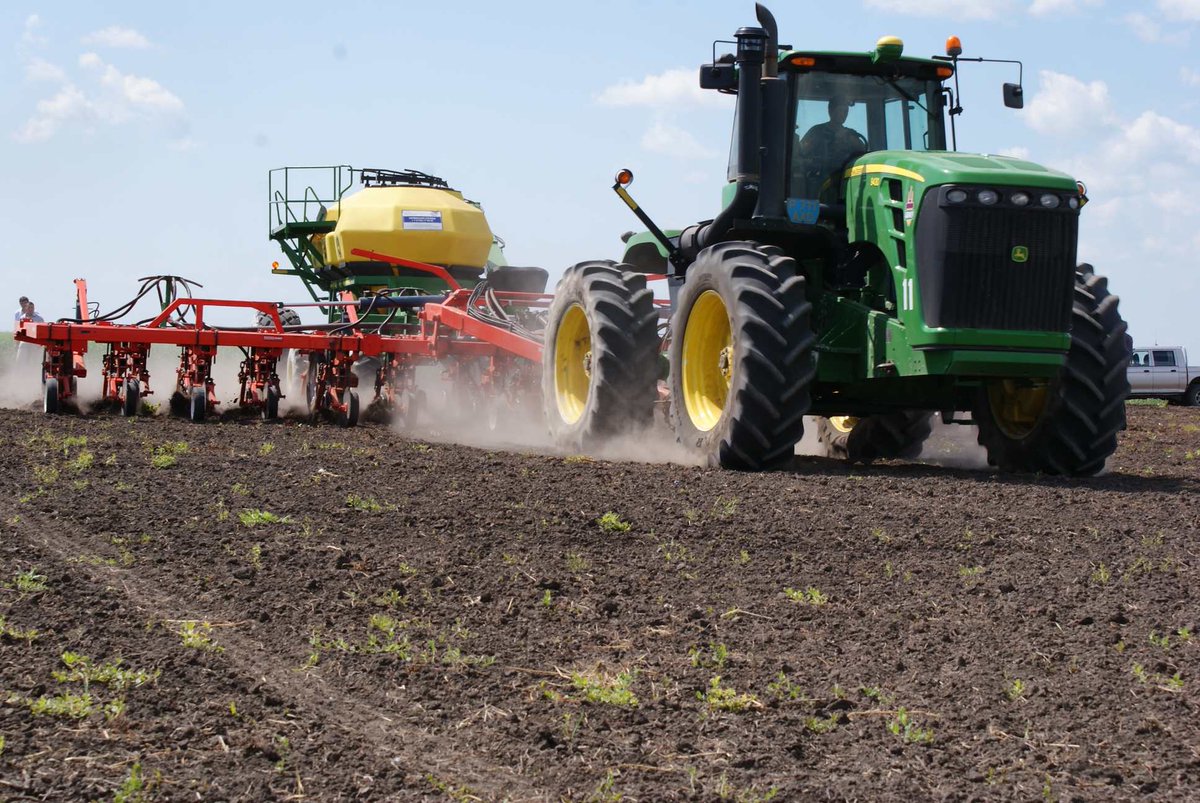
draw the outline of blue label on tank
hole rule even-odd
[[[810,199],[788,198],[786,204],[787,213],[790,222],[800,224],[815,224],[818,220],[820,209],[819,201]]]
[[[402,228],[406,230],[443,230],[441,211],[413,210],[402,210]]]

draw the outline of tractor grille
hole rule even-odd
[[[929,327],[1068,332],[1072,306],[1079,212],[1068,209],[1017,208],[1010,206],[948,205],[944,200],[947,188],[927,192],[917,220],[917,268],[923,317]],[[1014,249],[1025,249],[1026,262],[1014,261]],[[1032,195],[1046,190],[1029,190]]]

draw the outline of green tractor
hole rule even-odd
[[[960,107],[948,82],[961,60],[958,40],[950,39],[946,57],[906,58],[901,40],[885,36],[870,53],[819,52],[780,46],[774,17],[759,4],[758,25],[736,31],[737,52],[701,67],[700,86],[737,97],[729,173],[721,210],[712,220],[664,233],[625,190],[633,175],[621,170],[614,188],[649,230],[627,238],[623,262],[584,262],[567,270],[549,314],[543,368],[544,408],[553,434],[567,447],[583,447],[650,422],[656,402],[667,397],[671,425],[680,444],[707,464],[751,471],[790,464],[807,416],[819,416],[820,439],[830,454],[858,461],[917,454],[937,412],[948,423],[975,423],[990,462],[1002,470],[1079,476],[1097,473],[1114,450],[1125,420],[1127,329],[1105,279],[1076,261],[1078,222],[1086,191],[1071,176],[1016,158],[956,152],[946,133]],[[663,328],[645,274],[666,274],[671,316]],[[1022,106],[1020,83],[1004,85],[1006,106]],[[662,386],[662,353],[669,367]]]

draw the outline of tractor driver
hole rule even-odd
[[[834,97],[828,103],[829,121],[812,126],[799,141],[796,148],[796,156],[807,163],[806,175],[822,181],[850,161],[866,153],[868,149],[866,138],[854,129],[845,126],[851,103],[843,97]]]

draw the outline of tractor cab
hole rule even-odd
[[[787,197],[836,203],[845,170],[863,155],[878,151],[938,151],[946,149],[942,81],[954,73],[951,66],[931,60],[899,58],[902,43],[894,37],[883,37],[873,54],[788,52],[780,60],[780,73],[788,78],[790,96],[788,130],[793,134],[787,138],[789,174]]]

